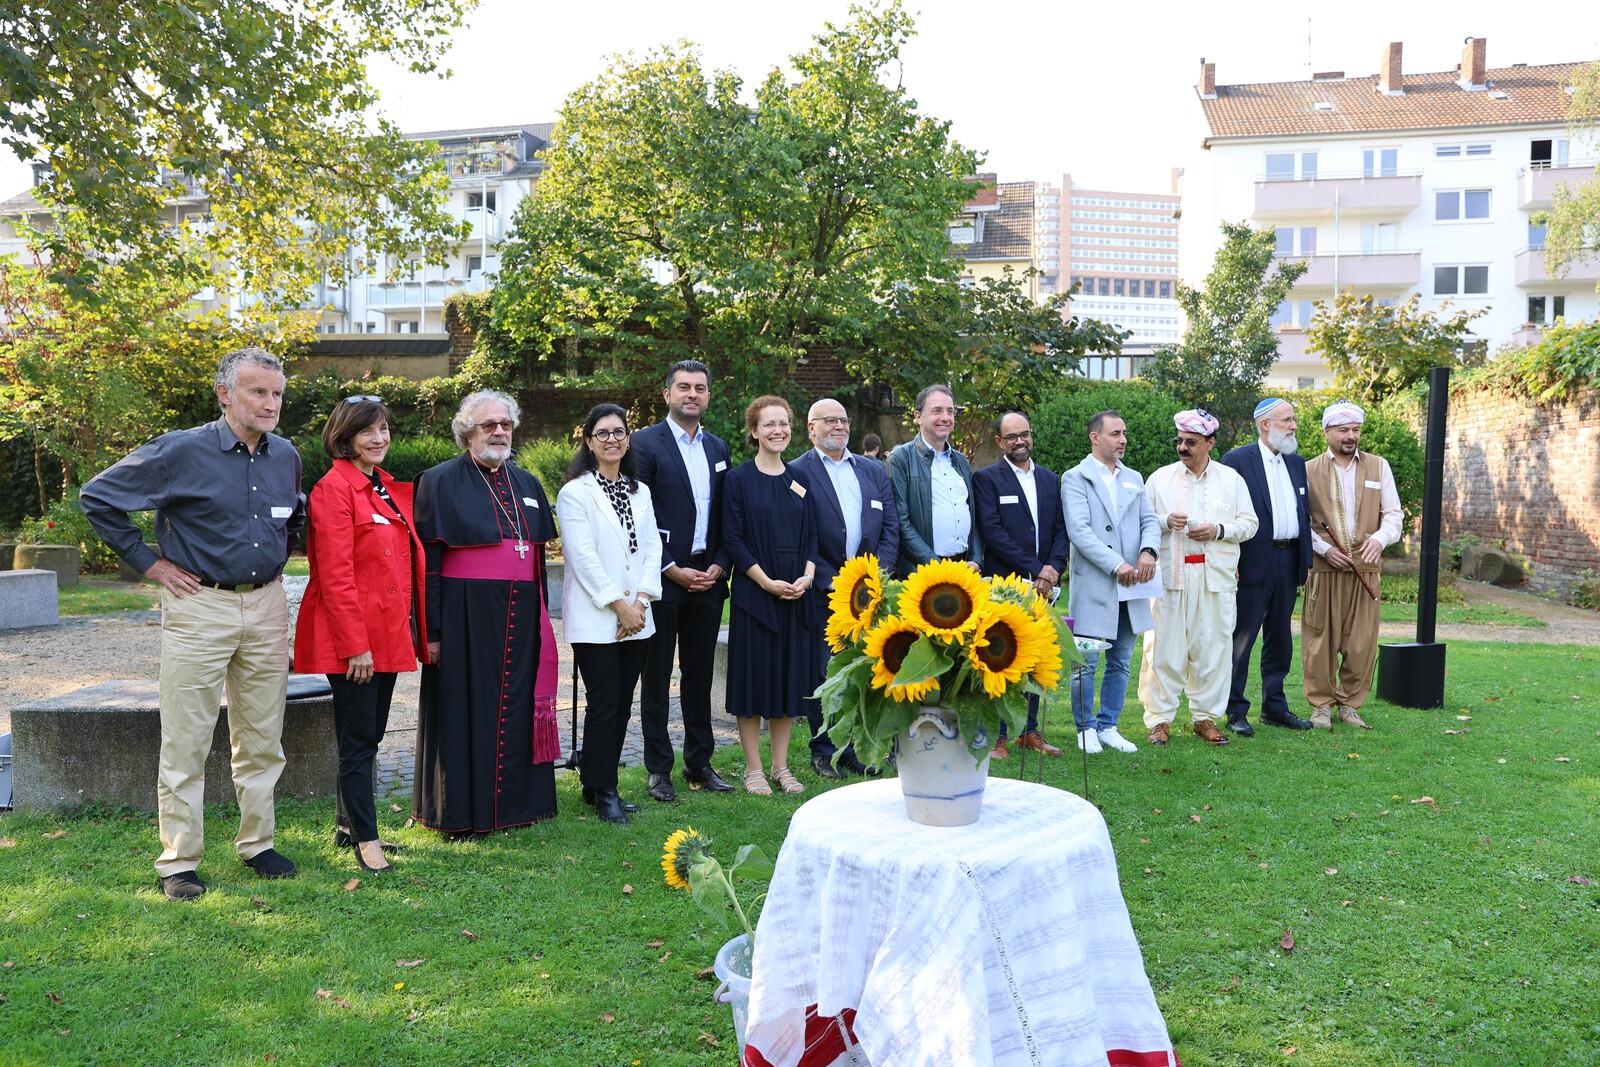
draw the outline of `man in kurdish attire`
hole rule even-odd
[[[1305,696],[1314,709],[1310,722],[1318,728],[1330,729],[1334,712],[1344,724],[1368,729],[1359,712],[1370,691],[1377,648],[1381,554],[1402,532],[1403,514],[1392,470],[1385,459],[1359,450],[1364,413],[1358,405],[1342,401],[1326,408],[1321,420],[1328,451],[1306,463],[1313,558],[1302,615],[1302,650]]]
[[[1166,745],[1180,696],[1187,692],[1194,733],[1211,745],[1226,745],[1229,740],[1215,725],[1226,711],[1235,620],[1239,544],[1254,536],[1259,524],[1244,479],[1223,463],[1210,461],[1219,421],[1204,410],[1194,408],[1175,415],[1177,462],[1158,469],[1148,478],[1146,491],[1151,507],[1168,535],[1161,550],[1162,596],[1152,599],[1154,632],[1146,636],[1139,688],[1150,744]]]

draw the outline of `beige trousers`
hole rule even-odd
[[[1235,593],[1212,592],[1206,588],[1206,563],[1184,564],[1183,589],[1168,589],[1151,601],[1155,630],[1145,635],[1138,691],[1146,728],[1175,721],[1180,696],[1186,692],[1194,721],[1217,720],[1225,715],[1231,679],[1232,638],[1237,610]]]
[[[1362,707],[1371,689],[1377,648],[1380,604],[1368,595],[1354,572],[1321,572],[1313,570],[1306,581],[1302,618],[1303,689],[1307,700],[1313,708],[1339,704],[1355,709]],[[1368,577],[1376,589],[1380,576],[1373,572]]]
[[[249,859],[274,845],[274,790],[285,763],[281,740],[289,663],[285,593],[281,582],[245,593],[206,588],[180,598],[164,591],[160,689],[162,739],[157,784],[159,828],[163,848],[155,866],[161,877],[197,868],[203,855],[205,765],[225,691],[229,713],[232,776],[241,818],[235,846],[240,859]]]

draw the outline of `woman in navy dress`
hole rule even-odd
[[[804,703],[817,677],[818,620],[807,592],[813,583],[817,557],[816,531],[805,498],[810,489],[803,474],[782,459],[791,438],[793,413],[785,399],[763,395],[750,404],[745,415],[749,441],[757,448],[757,455],[728,474],[723,488],[722,534],[732,564],[727,711],[738,719],[740,740],[746,761],[743,786],[754,795],[771,795],[760,752],[761,720],[767,720],[771,744],[771,782],[787,794],[805,791],[788,766],[789,742],[795,717],[805,714]]]

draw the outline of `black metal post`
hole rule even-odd
[[[1439,574],[1439,548],[1441,536],[1444,445],[1448,403],[1449,368],[1435,367],[1429,371],[1429,394],[1426,429],[1426,448],[1416,640],[1417,644],[1431,644],[1435,641]]]

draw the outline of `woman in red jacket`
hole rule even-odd
[[[341,401],[323,429],[323,445],[334,464],[310,493],[307,549],[311,575],[297,619],[294,671],[326,674],[332,687],[340,765],[337,795],[338,845],[353,845],[359,865],[370,872],[390,870],[376,824],[374,777],[376,754],[385,731],[397,673],[412,670],[426,657],[422,549],[413,530],[412,483],[399,483],[378,467],[390,444],[387,408],[377,396],[354,396]]]

